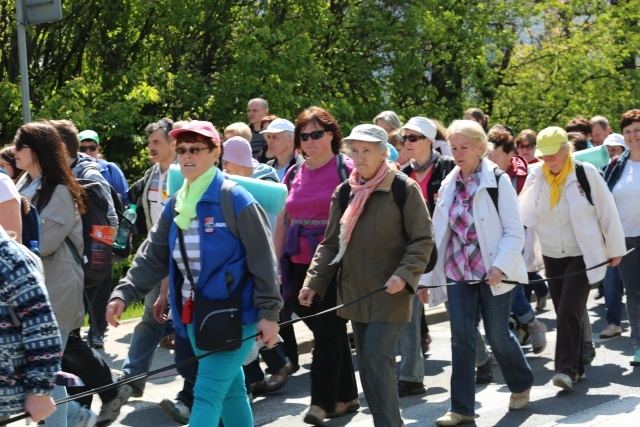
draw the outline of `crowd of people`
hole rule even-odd
[[[252,397],[279,391],[300,367],[295,331],[277,324],[301,316],[313,334],[314,346],[310,374],[310,404],[302,420],[314,426],[360,409],[352,351],[355,347],[363,392],[375,426],[402,426],[401,397],[424,394],[425,355],[432,344],[423,306],[445,304],[451,321],[451,408],[434,423],[447,427],[475,421],[475,385],[493,381],[491,359],[498,363],[510,394],[509,411],[527,407],[535,376],[521,347],[530,343],[535,355],[547,347],[546,326],[535,317],[551,298],[558,321],[552,384],[565,391],[586,378],[585,367],[596,356],[586,304],[591,286],[600,283],[607,311],[607,326],[598,336],[608,338],[620,335],[623,292],[631,331],[632,366],[640,365],[640,252],[640,216],[640,110],[629,110],[620,117],[620,135],[612,132],[606,117],[574,118],[564,126],[518,132],[501,123],[489,128],[490,117],[473,107],[447,127],[435,119],[419,116],[403,121],[394,111],[384,111],[344,136],[337,118],[317,105],[304,110],[292,121],[270,114],[266,100],[257,97],[247,104],[248,125],[238,121],[219,130],[210,121],[162,119],[145,127],[151,167],[130,187],[120,167],[104,158],[100,135],[93,130],[79,131],[69,120],[38,121],[21,126],[12,144],[0,150],[0,252],[2,256],[0,305],[7,328],[0,336],[0,354],[14,365],[15,377],[2,377],[3,387],[13,387],[11,398],[0,397],[0,420],[23,411],[48,426],[92,427],[113,424],[127,400],[144,396],[146,379],[132,378],[148,372],[159,343],[171,346],[177,363],[216,349],[215,354],[177,368],[184,384],[177,396],[163,399],[159,406],[179,424],[253,426]],[[94,287],[86,288],[81,255],[85,248],[83,221],[91,207],[83,183],[96,182],[113,230],[122,224],[120,207],[136,206],[134,232],[144,238],[125,277],[115,286],[109,273]],[[114,383],[110,369],[95,349],[104,347],[107,324],[115,327],[127,306],[144,299],[144,312],[134,331],[119,377],[125,381],[102,393],[100,414],[91,412],[91,397],[54,407],[53,399]],[[286,187],[287,195],[279,214],[269,211],[242,179]],[[25,204],[39,212],[41,228],[38,241],[22,241]],[[575,152],[604,146],[611,161],[598,167],[576,158]],[[65,387],[62,371],[79,376],[86,388]],[[369,294],[366,300],[317,317],[306,317]],[[179,188],[169,188],[171,171],[180,171]],[[85,337],[79,332],[87,312],[91,325]],[[47,341],[35,357],[29,357],[34,342]],[[10,336],[19,346],[6,345]],[[353,343],[346,326],[351,321]]]

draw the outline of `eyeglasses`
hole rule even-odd
[[[317,130],[310,133],[300,133],[300,139],[303,141],[307,141],[310,136],[312,140],[317,140],[323,137],[325,133],[325,130]]]
[[[521,144],[520,146],[519,144],[517,148],[520,150],[533,150],[535,147],[535,145],[529,144],[530,145],[525,144]]]
[[[408,141],[413,143],[418,141],[419,140],[426,139],[426,136],[419,135],[421,136],[415,135],[405,135],[401,137],[404,142]]]
[[[207,150],[210,152],[214,149],[211,147],[188,147],[190,148],[182,147],[175,147],[175,152],[180,155],[185,155],[188,151],[190,154],[197,155],[202,151]]]
[[[96,145],[82,146],[82,144],[79,148],[80,151],[84,153],[88,151],[90,152],[94,152],[97,150],[98,146]]]
[[[19,143],[15,145],[15,151],[18,152],[22,150],[24,148],[29,148],[31,147],[25,144]]]

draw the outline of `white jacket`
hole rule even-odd
[[[522,253],[525,241],[524,228],[519,212],[517,196],[507,174],[502,174],[498,185],[493,169],[497,167],[493,162],[483,158],[481,165],[481,180],[477,191],[474,196],[472,213],[484,264],[487,271],[493,266],[499,268],[508,279],[522,283],[528,283],[528,277]],[[446,285],[445,265],[446,251],[452,234],[449,224],[449,212],[455,195],[455,182],[460,172],[460,168],[456,166],[445,179],[442,184],[433,217],[435,241],[439,256],[433,271],[430,275],[430,286],[443,286],[430,290],[430,306],[436,306],[446,301]],[[515,285],[501,283],[491,287],[493,295],[498,295],[511,291]],[[499,215],[487,190],[490,187],[498,187],[498,201]]]
[[[626,251],[625,238],[613,197],[604,180],[594,166],[587,162],[583,163],[585,173],[590,185],[591,198],[595,206],[591,205],[578,187],[578,182],[575,171],[567,176],[562,194],[569,208],[571,227],[584,258],[585,265],[589,268],[611,258],[625,255]],[[542,167],[531,168],[524,186],[519,196],[521,213],[525,226],[536,231],[538,225],[537,204],[549,200],[540,200],[541,185],[549,185],[544,175]],[[590,283],[596,283],[604,278],[606,271],[606,265],[586,272]]]

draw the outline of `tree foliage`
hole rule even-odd
[[[80,128],[94,128],[105,142],[107,157],[120,163],[128,176],[135,177],[148,166],[144,151],[143,126],[164,116],[180,119],[207,119],[222,128],[229,123],[246,120],[246,100],[259,96],[269,100],[271,113],[293,120],[302,109],[317,104],[329,109],[345,128],[370,120],[383,109],[393,109],[405,118],[421,114],[449,123],[470,106],[479,106],[492,116],[492,122],[504,122],[516,128],[539,128],[552,124],[563,124],[576,114],[603,114],[615,122],[622,112],[637,105],[638,81],[636,59],[640,42],[638,32],[640,2],[592,0],[489,0],[482,2],[463,0],[193,0],[185,3],[168,0],[64,0],[62,21],[27,27],[32,113],[33,118],[70,118]],[[16,39],[15,0],[0,0],[0,141],[9,142],[22,121]]]

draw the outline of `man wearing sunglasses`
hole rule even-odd
[[[98,164],[99,171],[105,179],[116,191],[120,195],[125,206],[129,205],[127,194],[129,187],[124,175],[120,168],[114,163],[104,160],[100,155],[102,148],[99,144],[100,140],[98,134],[92,130],[85,130],[79,133],[78,137],[80,141],[79,151],[95,159]]]

